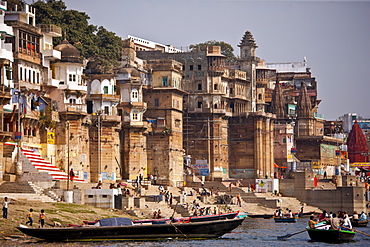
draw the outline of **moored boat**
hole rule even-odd
[[[175,222],[200,222],[217,220],[228,219],[233,219],[239,214],[239,210],[234,212],[217,214],[212,215],[196,216],[177,218],[174,219]],[[172,219],[144,219],[140,220],[134,220],[133,223],[136,224],[151,224],[149,223],[156,224],[163,224],[171,220]]]
[[[298,218],[299,217],[274,217],[274,221],[280,223],[293,223],[297,222]]]
[[[354,219],[350,219],[351,223],[353,227],[367,227],[367,225],[369,221],[367,220],[362,221],[360,220]]]
[[[255,215],[251,214],[253,215],[248,215],[249,218],[256,218],[271,219],[273,216],[273,214],[260,214],[256,215],[258,214]]]
[[[99,220],[100,226],[78,227],[44,228],[30,228],[22,225],[16,229],[30,236],[49,241],[72,241],[91,240],[95,241],[104,240],[127,240],[150,239],[173,238],[217,238],[231,231],[237,227],[243,222],[244,218],[218,220],[212,221],[188,223],[172,223],[165,224],[135,225],[127,218],[113,218],[109,219]],[[112,220],[108,223],[104,223],[108,220]],[[111,224],[111,222],[115,222],[115,224]]]
[[[355,235],[355,232],[351,231],[343,230],[335,230],[315,229],[307,229],[309,235],[311,239],[311,240],[321,242],[334,243],[343,242],[347,242],[352,241]]]

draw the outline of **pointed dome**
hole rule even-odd
[[[361,155],[365,153],[367,154],[369,150],[367,144],[366,138],[361,129],[360,126],[357,121],[355,121],[349,134],[347,139],[348,153],[348,157],[350,161],[350,163],[355,164],[355,163],[360,164],[369,163],[369,156],[367,156]]]
[[[259,47],[256,44],[255,40],[251,32],[250,31],[246,31],[240,42],[241,43],[237,46],[239,47],[244,46],[248,46]]]
[[[297,111],[297,118],[308,118],[312,117],[312,111],[311,102],[307,92],[307,90],[305,82],[302,82],[301,84],[301,88],[300,93],[298,99],[296,113]]]
[[[68,42],[67,40],[63,40],[60,44],[55,47],[55,49],[61,51],[61,61],[63,62],[82,63],[82,61],[80,55],[81,54],[79,50]]]
[[[273,90],[272,99],[272,103],[271,110],[273,114],[276,114],[276,118],[279,119],[286,119],[285,104],[281,88],[279,82],[276,82],[274,92]]]

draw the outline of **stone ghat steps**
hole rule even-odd
[[[24,194],[22,193],[29,194],[36,194],[36,191],[30,186],[28,182],[4,182],[4,183],[0,185],[0,193],[17,193]]]
[[[67,180],[69,175],[50,163],[40,156],[40,154],[34,152],[33,150],[29,149],[21,149],[22,153],[36,170],[39,172],[44,172],[49,174],[53,179],[58,180]],[[84,180],[83,179],[78,177],[79,176],[75,176],[73,179],[74,182],[84,182]]]
[[[16,200],[34,201],[43,202],[55,202],[59,200],[57,197],[53,198],[46,193],[45,194],[43,189],[29,182],[22,182],[19,181],[15,182],[5,182],[0,185],[0,197],[7,197]]]

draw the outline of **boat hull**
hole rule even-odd
[[[351,222],[352,226],[355,227],[367,227],[368,223],[368,220],[363,221],[355,220],[352,219]]]
[[[211,221],[229,219],[233,219],[239,214],[239,210],[234,212],[227,213],[212,215],[199,216],[191,217],[179,218],[175,218],[175,222],[179,221],[180,222],[186,221],[187,222],[200,222]],[[135,224],[144,224],[142,223],[151,224],[164,224],[169,221],[171,220],[169,219],[145,219],[143,220],[136,220],[132,222]]]
[[[249,218],[258,218],[269,219],[273,217],[273,214],[265,214],[263,215],[248,215]]]
[[[286,218],[282,217],[282,218],[279,217],[275,217],[274,220],[275,222],[280,223],[296,223],[298,219],[297,217],[290,218]]]
[[[127,240],[150,239],[173,238],[217,238],[231,231],[240,225],[244,219],[238,219],[224,220],[190,223],[176,223],[166,224],[144,225],[116,226],[79,227],[75,227],[71,228],[67,227],[59,228],[30,228],[16,227],[22,232],[30,236],[49,241],[82,241],[91,240],[95,241],[102,240]]]
[[[355,233],[356,232],[340,230],[342,231],[334,230],[313,229],[307,229],[308,233],[311,239],[311,240],[319,242],[337,243],[338,242],[347,242],[352,241],[355,235]]]

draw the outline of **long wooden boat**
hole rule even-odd
[[[27,235],[48,241],[84,241],[89,240],[93,241],[112,240],[126,240],[176,238],[198,238],[202,239],[211,238],[217,238],[231,231],[237,227],[243,222],[244,218],[238,218],[234,219],[230,219],[189,223],[178,223],[143,225],[132,225],[132,221],[129,225],[116,225],[112,226],[103,224],[100,226],[74,227],[48,228],[29,228],[23,225],[16,228]],[[112,218],[116,221],[127,218]],[[108,219],[100,220],[98,221],[101,222]]]
[[[362,221],[354,219],[352,219],[350,220],[353,227],[367,227],[368,222],[369,222],[368,220]]]
[[[298,217],[274,217],[274,221],[280,223],[296,223],[298,219]]]
[[[273,216],[273,214],[260,214],[258,215],[248,215],[249,218],[256,218],[271,219]]]
[[[210,221],[226,219],[233,219],[239,214],[239,210],[234,212],[226,213],[210,215],[200,216],[196,216],[179,218],[175,218],[174,221],[177,222],[188,222],[186,223],[193,222],[199,222]],[[133,223],[136,224],[163,224],[171,220],[172,219],[143,219],[141,220],[134,220]]]
[[[309,235],[311,239],[311,240],[321,242],[334,243],[343,242],[347,242],[352,241],[355,235],[355,232],[351,231],[343,230],[335,230],[315,229],[307,229]]]

